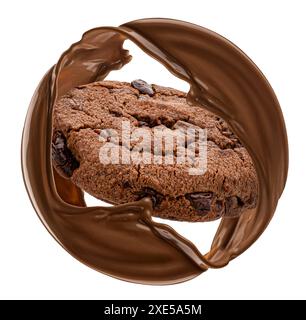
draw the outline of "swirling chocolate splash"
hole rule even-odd
[[[57,241],[76,258],[93,268],[120,279],[147,284],[169,284],[191,279],[211,267],[221,267],[243,252],[260,236],[272,217],[286,181],[288,158],[286,130],[278,102],[267,80],[250,59],[229,41],[207,29],[185,22],[166,19],[146,19],[130,22],[119,27],[104,27],[91,30],[85,33],[80,41],[72,45],[61,57],[57,64],[49,70],[40,83],[33,97],[27,116],[23,134],[22,149],[22,165],[25,183],[32,203],[42,222]],[[123,42],[129,38],[148,54],[161,63],[176,76],[188,82],[190,86],[187,101],[201,105],[225,119],[250,153],[257,171],[259,182],[259,202],[257,208],[245,213],[238,218],[223,219],[213,241],[210,252],[203,257],[195,246],[166,225],[153,222],[151,218],[152,207],[149,199],[112,207],[86,207],[82,191],[52,171],[51,156],[52,109],[55,101],[73,87],[105,78],[110,71],[123,67],[130,59],[129,52],[123,49]]]

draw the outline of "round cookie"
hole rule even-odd
[[[54,107],[53,122],[53,136],[52,153],[54,166],[60,174],[68,178],[81,189],[102,200],[116,204],[134,201],[146,196],[151,197],[154,208],[154,215],[164,218],[187,221],[209,221],[222,217],[233,217],[242,214],[245,210],[256,207],[258,192],[258,185],[256,173],[251,159],[246,150],[222,119],[199,106],[189,105],[186,101],[186,93],[174,89],[148,84],[142,80],[136,80],[131,83],[112,81],[95,82],[75,88],[59,99]],[[128,121],[132,132],[140,128],[146,129],[152,137],[155,130],[162,129],[170,136],[175,130],[192,129],[206,129],[207,137],[207,169],[204,174],[190,175],[188,163],[159,164],[153,163],[107,164],[101,162],[101,147],[110,140],[102,140],[105,130],[114,129],[118,134],[120,146],[132,150],[137,144],[126,145],[122,136],[122,121]],[[154,145],[150,145],[142,151],[149,156],[153,155]],[[174,159],[177,155],[178,145],[173,145]],[[167,150],[162,148],[160,156],[167,157]],[[188,140],[182,147],[188,149]]]

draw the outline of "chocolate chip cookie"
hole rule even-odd
[[[58,100],[54,108],[53,121],[53,137],[52,150],[53,164],[58,172],[86,192],[100,199],[113,204],[119,204],[137,200],[146,197],[151,197],[154,208],[154,215],[163,218],[187,221],[210,221],[222,217],[235,217],[256,206],[258,193],[258,183],[255,169],[249,155],[238,139],[222,119],[199,106],[187,104],[186,93],[171,88],[148,84],[142,80],[136,80],[131,83],[112,81],[104,81],[92,83],[74,88]],[[175,132],[184,132],[186,128],[206,130],[205,150],[206,154],[206,171],[200,174],[190,174],[190,162],[184,163],[176,161],[147,162],[142,160],[129,163],[122,161],[122,153],[117,159],[117,163],[101,161],[101,149],[106,143],[117,144],[126,151],[133,151],[137,146],[137,140],[126,144],[122,122],[128,123],[133,134],[138,128],[147,129],[150,138],[160,129],[169,137]],[[167,148],[163,146],[158,153],[153,144],[143,144],[140,153],[152,159],[156,152],[160,157],[166,159],[169,155]],[[171,159],[178,160],[178,150],[187,150],[191,144],[187,137],[181,145],[176,141],[172,147]],[[116,140],[111,135],[106,137],[104,134],[113,130],[117,133]],[[192,141],[194,150],[199,150],[200,142]]]

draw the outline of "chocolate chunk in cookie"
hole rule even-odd
[[[193,207],[199,212],[202,214],[206,214],[210,212],[211,210],[211,206],[213,199],[214,194],[211,192],[197,192],[199,193],[195,193],[187,194],[186,197],[190,202]]]
[[[145,94],[149,94],[147,95],[152,96],[154,95],[154,91],[151,85],[150,85],[146,82],[143,80],[139,79],[131,82],[132,86],[136,89],[138,89],[140,93]]]
[[[67,177],[71,177],[73,173],[74,170],[79,167],[79,164],[75,157],[74,157],[72,153],[67,146],[66,138],[60,131],[56,131],[53,135],[52,148],[52,156],[54,163],[61,173],[62,174]]]
[[[146,197],[152,198],[151,199],[153,208],[158,208],[162,201],[163,201],[164,197],[163,195],[159,193],[155,190],[151,188],[147,187],[145,187],[138,193],[139,199]]]

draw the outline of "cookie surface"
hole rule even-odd
[[[107,81],[93,83],[75,88],[58,100],[54,108],[53,121],[53,136],[52,153],[54,166],[60,174],[68,178],[81,189],[102,200],[116,204],[134,201],[146,196],[151,197],[154,208],[154,215],[163,218],[188,221],[207,221],[214,220],[222,216],[233,217],[242,214],[245,209],[254,208],[257,202],[258,188],[256,172],[251,159],[246,150],[222,119],[200,107],[187,104],[185,93],[174,89],[148,84],[140,79],[129,84],[125,82]],[[170,134],[175,130],[184,128],[207,129],[207,170],[203,175],[189,175],[188,164],[157,164],[153,163],[103,164],[99,158],[101,147],[105,142],[101,141],[101,130],[114,129],[121,137],[123,120],[130,123],[131,131],[144,127],[152,134],[157,127]],[[152,155],[154,146],[150,146],[144,152]],[[168,150],[161,150],[162,155],[166,155]]]

